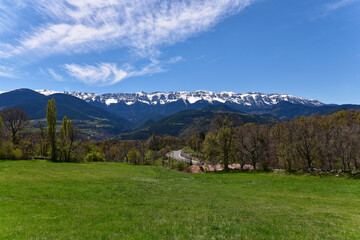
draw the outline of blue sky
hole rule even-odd
[[[117,92],[199,90],[246,92],[285,93],[308,98],[314,98],[327,103],[360,103],[360,0],[213,0],[174,0],[170,1],[158,0],[58,0],[54,1],[0,0],[0,92],[17,88],[46,89],[76,91],[88,91],[98,93]]]

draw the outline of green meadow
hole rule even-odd
[[[344,177],[328,177],[287,175],[272,173],[232,173],[186,174],[159,167],[137,166],[115,163],[55,163],[44,161],[0,161],[0,239],[360,239],[360,180]]]

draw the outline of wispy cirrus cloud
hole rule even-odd
[[[164,44],[172,44],[186,39],[196,34],[207,30],[223,19],[238,12],[250,4],[253,0],[225,0],[219,1],[197,0],[175,0],[171,1],[149,0],[145,1],[141,0],[110,0],[106,1],[96,0],[62,0],[57,1],[39,0],[27,3],[27,7],[33,8],[37,13],[49,20],[22,34],[18,44],[13,44],[7,49],[9,55],[23,54],[32,51],[41,52],[46,55],[55,53],[84,52],[114,46],[129,48],[141,55],[152,55],[156,53],[158,47]]]
[[[39,71],[41,74],[52,78],[53,79],[57,81],[64,81],[64,78],[53,69],[51,68],[44,69],[40,68]]]
[[[325,5],[325,10],[326,14],[330,14],[328,13],[335,11],[339,9],[347,6],[355,2],[357,0],[336,0],[338,1],[333,1],[328,4]]]
[[[75,55],[92,52],[100,52],[109,49],[124,49],[130,52],[133,58],[140,60],[148,59],[152,62],[136,71],[120,69],[117,63],[106,63],[94,64],[88,63],[64,64],[66,72],[83,82],[90,84],[114,84],[128,77],[151,74],[164,71],[161,66],[169,62],[158,63],[162,46],[175,44],[208,30],[224,19],[241,11],[255,0],[174,0],[170,1],[164,0],[62,0],[52,1],[46,0],[26,1],[16,0],[12,3],[7,0],[5,5],[0,2],[0,11],[3,15],[0,19],[0,26],[12,21],[14,15],[18,15],[21,9],[29,9],[42,20],[21,31],[19,35],[11,41],[0,42],[0,58],[6,59],[19,58],[29,56],[33,59],[46,57],[58,54]],[[51,73],[48,69],[47,73],[60,80],[61,76],[54,71]],[[12,4],[16,4],[16,8],[8,8]],[[176,62],[180,59],[174,59],[168,61]],[[121,62],[121,67],[127,64]]]
[[[6,66],[0,65],[0,76],[2,77],[13,78],[15,77],[14,72],[14,68]]]
[[[56,73],[54,69],[49,68],[48,71],[49,74],[55,79],[59,81],[63,81],[64,79],[62,76],[57,73]]]
[[[176,63],[183,60],[182,57],[178,56],[164,62],[160,62],[159,60],[153,59],[147,64],[140,69],[136,69],[132,66],[125,64],[121,67],[119,67],[114,63],[101,63],[94,65],[64,64],[64,68],[70,76],[80,80],[85,83],[91,85],[98,85],[103,86],[112,85],[117,83],[127,78],[138,76],[151,75],[153,74],[167,71],[166,67],[167,65]]]
[[[103,85],[111,85],[116,83],[122,80],[128,76],[128,73],[123,70],[119,69],[114,63],[102,63],[95,66],[89,65],[67,64],[63,67],[68,71],[68,73],[72,76],[78,79],[87,84],[92,85],[98,84]]]
[[[23,2],[19,0],[12,0],[14,1],[6,0],[1,0],[0,3],[0,32],[11,31],[14,29],[20,16],[19,15],[19,10],[23,8],[24,6]]]

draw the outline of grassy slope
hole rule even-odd
[[[174,172],[163,168],[132,166],[115,163],[99,163],[77,164],[53,163],[42,161],[0,161],[0,239],[152,239],[322,239],[357,239],[360,235],[360,180],[337,178],[322,178],[303,176],[284,176],[272,174],[211,174],[193,175]]]

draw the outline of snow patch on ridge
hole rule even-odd
[[[63,93],[65,92],[51,90],[43,89],[41,90],[34,90],[37,92],[46,96],[47,96],[54,94]]]
[[[325,104],[313,99],[306,99],[286,94],[266,94],[253,92],[243,93],[236,93],[229,91],[225,91],[217,93],[205,90],[200,90],[192,92],[183,91],[169,92],[156,92],[148,93],[144,92],[130,93],[109,93],[100,95],[95,93],[58,91],[48,90],[42,89],[44,90],[36,90],[37,92],[47,96],[57,93],[61,93],[70,95],[79,98],[88,102],[98,102],[109,106],[112,104],[123,103],[127,105],[132,105],[137,102],[150,105],[155,105],[160,104],[162,105],[178,101],[182,101],[186,104],[193,104],[199,101],[205,101],[211,104],[216,102],[237,104],[250,107],[263,106],[269,106],[277,104],[282,101],[285,101],[296,104],[302,104],[312,106],[321,106]]]
[[[109,98],[111,99],[107,99],[105,102],[105,103],[108,107],[110,104],[114,104],[118,103],[118,100],[117,100],[113,98]]]

